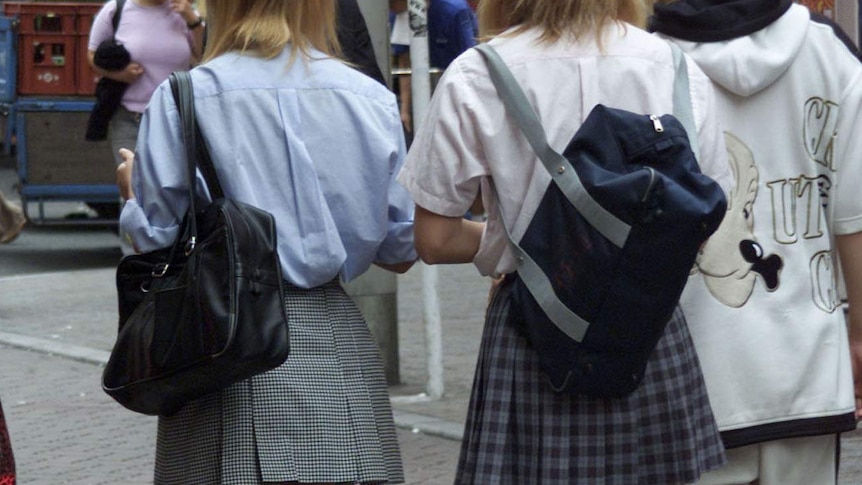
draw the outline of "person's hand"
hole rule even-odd
[[[502,284],[505,279],[505,275],[500,275],[496,278],[492,277],[491,280],[491,285],[489,290],[488,301],[486,306],[490,306],[491,303],[499,288]]]
[[[407,272],[414,264],[416,260],[404,262],[389,264],[386,263],[376,262],[374,264],[379,267],[385,270],[399,274],[403,274]]]
[[[119,150],[119,153],[123,160],[123,162],[118,166],[116,171],[117,175],[117,184],[120,192],[120,196],[125,200],[134,199],[134,194],[131,183],[132,170],[134,162],[134,153],[130,150],[124,148]]]
[[[191,1],[187,0],[171,0],[170,2],[172,10],[182,16],[187,24],[193,24],[197,22],[198,18],[197,14],[195,12]]]
[[[128,84],[132,84],[143,74],[144,70],[140,64],[136,62],[130,62],[123,70],[116,72],[110,74],[110,77],[115,80]]]
[[[403,106],[400,111],[400,115],[402,123],[407,133],[412,133],[412,115],[409,106]]]

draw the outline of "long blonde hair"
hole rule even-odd
[[[204,58],[205,61],[230,51],[252,52],[265,58],[275,58],[289,42],[292,50],[291,61],[301,54],[308,56],[312,48],[333,56],[338,56],[340,52],[336,34],[335,20],[336,10],[335,0],[206,0],[207,18],[207,46]]]
[[[552,42],[569,36],[575,39],[579,39],[588,32],[595,32],[598,36],[606,24],[613,21],[623,21],[642,28],[646,24],[647,8],[645,0],[481,0],[478,9],[480,33],[483,38],[493,37],[512,27],[516,27],[514,34],[533,28],[542,30],[541,41]]]

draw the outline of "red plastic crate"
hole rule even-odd
[[[18,93],[25,95],[77,95],[76,80],[77,39],[75,35],[21,34],[19,38],[19,54]]]
[[[99,77],[91,67],[88,60],[88,46],[89,34],[95,17],[104,5],[91,3],[77,5],[76,30],[77,28],[77,49],[76,72],[77,94],[86,96],[90,96],[94,95],[95,86]]]
[[[66,2],[4,2],[3,7],[5,16],[17,16],[19,20],[19,32],[23,34],[76,34],[76,18],[78,10],[78,4]]]
[[[95,87],[99,77],[89,64],[88,59],[88,35],[77,35],[77,47],[76,70],[75,74],[77,95],[94,96]]]
[[[88,36],[90,32],[94,18],[102,8],[103,4],[92,3],[76,4],[76,32],[80,35]]]

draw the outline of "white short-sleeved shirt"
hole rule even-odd
[[[488,214],[488,221],[474,263],[484,276],[513,272],[516,266],[501,219],[500,204],[508,226],[517,240],[524,233],[551,179],[499,99],[483,59],[477,52],[469,50],[451,64],[438,84],[425,118],[420,125],[398,180],[407,188],[418,205],[437,214],[456,217],[466,212],[480,191]],[[671,113],[673,109],[674,66],[671,48],[666,42],[630,25],[615,24],[608,28],[600,49],[592,32],[578,42],[538,43],[538,31],[530,31],[514,36],[502,36],[490,41],[514,75],[541,120],[551,147],[562,152],[595,104],[647,114]],[[715,115],[712,87],[703,72],[689,61],[690,92],[699,141],[701,170],[729,191],[732,184],[722,133]],[[489,184],[489,178],[495,183],[496,195]]]

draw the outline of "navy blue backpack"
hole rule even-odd
[[[677,46],[672,46],[676,68],[674,91],[674,115],[643,115],[599,105],[594,107],[561,156],[551,148],[535,112],[502,60],[487,43],[476,47],[487,61],[494,84],[508,110],[553,178],[523,237],[517,242],[508,234],[519,263],[513,285],[514,307],[554,391],[598,397],[622,397],[639,387],[648,361],[674,311],[700,247],[718,227],[726,211],[726,198],[718,183],[701,173],[696,158],[696,133],[691,112],[686,62]]]

